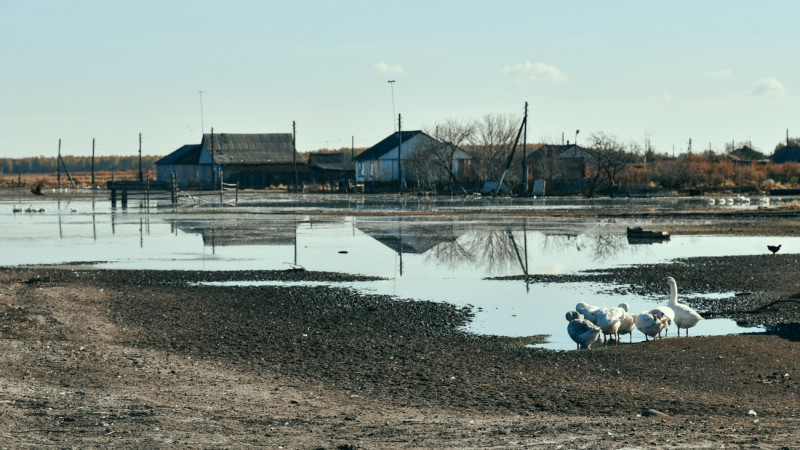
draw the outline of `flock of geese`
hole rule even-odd
[[[30,204],[29,207],[24,209],[20,206],[15,206],[12,208],[12,212],[15,213],[20,213],[24,212],[29,213],[42,213],[46,212],[46,208],[34,208]]]
[[[612,335],[618,344],[620,334],[629,334],[631,343],[634,328],[643,333],[646,341],[659,337],[663,330],[666,337],[669,326],[674,323],[678,329],[678,337],[682,328],[686,330],[686,336],[688,336],[688,329],[695,326],[702,318],[697,312],[687,305],[677,302],[677,283],[671,276],[664,279],[669,286],[670,290],[669,300],[666,306],[662,306],[637,314],[629,314],[627,303],[623,303],[616,307],[596,307],[582,302],[577,304],[575,310],[566,313],[566,318],[569,323],[567,329],[570,338],[577,344],[577,348],[589,348],[599,341],[602,333],[602,343],[606,346]]]
[[[707,201],[709,205],[716,205],[720,206],[731,205],[741,205],[746,206],[751,204],[751,198],[741,195],[737,195],[733,197],[723,198],[709,198]],[[769,197],[764,196],[758,199],[759,206],[765,207],[769,206],[770,202]]]

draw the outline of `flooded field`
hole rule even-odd
[[[720,208],[700,198],[596,200],[576,199],[498,199],[462,198],[430,199],[418,197],[299,195],[240,196],[238,207],[221,206],[211,197],[173,207],[152,203],[146,206],[132,201],[127,209],[113,208],[103,192],[70,197],[55,193],[36,202],[23,192],[11,192],[0,198],[1,266],[89,263],[109,269],[196,270],[277,270],[299,267],[312,271],[329,271],[383,277],[385,281],[349,283],[344,287],[406,299],[425,299],[472,307],[476,315],[467,330],[476,333],[515,336],[547,335],[546,349],[574,349],[566,333],[564,314],[579,301],[611,307],[626,301],[635,313],[666,302],[667,292],[651,298],[611,294],[613,286],[589,284],[528,283],[485,279],[491,277],[527,274],[562,274],[627,265],[657,263],[683,257],[764,254],[768,243],[782,242],[782,252],[793,253],[800,245],[799,237],[773,236],[678,235],[665,242],[630,243],[625,235],[627,226],[669,230],[686,223],[666,220],[606,219],[575,217],[518,217],[514,211],[555,211],[596,210],[628,212]],[[706,320],[690,331],[694,335],[712,335],[754,331],[737,327],[732,320]],[[732,204],[729,208],[754,208],[758,204]],[[643,335],[634,332],[633,341],[643,340]],[[722,292],[713,295],[725,297],[735,293]]]

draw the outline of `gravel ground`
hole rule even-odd
[[[241,280],[355,280],[348,275],[298,271],[259,272],[111,271],[80,267],[5,268],[0,270],[0,359],[0,444],[4,447],[246,447],[320,448],[663,447],[710,447],[795,448],[800,427],[800,360],[797,255],[778,255],[685,259],[670,264],[632,267],[565,277],[533,277],[533,281],[608,281],[637,293],[664,292],[663,276],[677,277],[682,297],[690,301],[694,292],[737,292],[730,298],[693,304],[710,315],[731,317],[743,323],[771,325],[766,333],[734,336],[675,338],[581,351],[558,352],[526,347],[530,339],[468,335],[459,329],[472,312],[439,303],[401,301],[328,287],[226,287],[202,285],[200,281]]]

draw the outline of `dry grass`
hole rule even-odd
[[[31,187],[41,182],[47,187],[54,187],[58,186],[58,177],[57,173],[49,173],[47,174],[20,174],[0,175],[0,187]],[[125,171],[95,171],[95,184],[99,186],[105,186],[107,182],[113,180],[117,181],[138,180],[138,170],[127,170]],[[91,172],[79,172],[70,174],[77,188],[78,187],[91,187]],[[67,187],[72,186],[66,174],[61,173],[61,187]],[[155,170],[145,172],[144,177],[149,176],[149,180],[155,180]]]

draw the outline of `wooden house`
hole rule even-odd
[[[248,134],[209,133],[203,135],[201,144],[184,146],[156,162],[157,170],[157,180],[162,181],[170,181],[174,173],[179,185],[218,185],[221,179],[226,183],[239,183],[241,188],[264,188],[272,185],[291,184],[298,178],[309,172],[306,162],[294,147],[292,135],[288,133]]]

